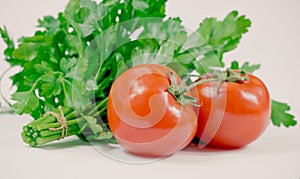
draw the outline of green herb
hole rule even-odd
[[[271,116],[272,122],[274,125],[279,127],[282,123],[285,127],[295,126],[297,123],[298,122],[294,120],[294,116],[291,114],[287,112],[290,111],[290,107],[288,104],[280,102],[273,100],[272,101],[272,109]]]
[[[7,46],[7,47],[4,52],[5,57],[6,55],[6,60],[9,61],[12,56],[12,54],[15,48],[14,42],[13,41],[10,37],[6,28],[7,27],[2,28],[4,29],[0,28],[0,35],[3,40]]]
[[[249,62],[245,62],[241,67],[239,67],[239,63],[237,61],[233,61],[231,64],[231,69],[239,69],[247,73],[254,73],[254,71],[258,70],[260,68],[260,64],[258,64],[250,65]]]
[[[177,59],[184,64],[193,62],[192,70],[195,69],[198,73],[203,74],[210,72],[211,67],[224,67],[223,57],[224,53],[234,50],[238,45],[243,34],[247,32],[249,27],[251,26],[251,21],[244,16],[238,16],[238,11],[233,11],[227,15],[224,20],[220,21],[215,18],[208,18],[203,21],[200,25],[198,29],[188,37],[181,50],[181,53]]]

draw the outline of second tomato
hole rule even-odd
[[[204,146],[208,145],[219,148],[239,148],[248,145],[259,137],[265,130],[270,120],[271,106],[270,95],[264,83],[260,79],[253,75],[249,74],[247,80],[239,82],[231,82],[225,81],[219,87],[217,83],[205,83],[196,87],[197,94],[195,95],[199,100],[201,104],[201,108],[195,108],[199,116],[198,119],[198,129],[196,135],[200,140],[200,144]]]

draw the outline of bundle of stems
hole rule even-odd
[[[112,134],[107,127],[108,126],[107,121],[103,121],[101,117],[106,114],[107,104],[107,98],[106,98],[96,104],[92,105],[88,105],[83,111],[79,112],[71,108],[65,107],[61,107],[48,114],[47,113],[40,118],[24,126],[22,134],[23,141],[33,147],[41,145],[73,135],[77,135],[81,139],[85,141],[94,140],[99,140],[109,142],[115,142]],[[60,121],[57,116],[52,114],[58,114],[65,121]]]

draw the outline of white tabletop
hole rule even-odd
[[[244,149],[224,151],[208,150],[200,150],[194,147],[189,147],[167,158],[146,164],[130,164],[119,162],[105,156],[87,143],[82,142],[73,137],[38,148],[32,148],[23,143],[20,135],[22,126],[33,120],[28,116],[18,116],[14,114],[0,114],[0,179],[8,179],[63,178],[67,179],[92,178],[196,178],[215,179],[224,178],[237,179],[241,178],[246,179],[300,179],[300,124],[296,127],[287,129],[283,127],[279,128],[270,125],[263,135],[256,141]],[[229,62],[233,60],[246,61],[253,63],[261,63],[262,67],[256,74],[266,83],[271,93],[272,98],[287,102],[292,106],[292,112],[299,121],[300,112],[299,108],[300,104],[300,72],[299,68],[300,64],[299,54],[300,30],[300,1],[292,0],[266,0],[262,1],[256,0],[225,1],[221,0],[169,0],[167,8],[167,14],[174,17],[181,16],[184,24],[192,29],[197,28],[199,21],[208,16],[214,16],[221,19],[229,12],[235,9],[244,14],[252,20],[253,24],[249,32],[244,37],[238,48],[232,53],[227,54],[224,58]],[[0,2],[0,26],[6,25],[12,36],[16,39],[23,35],[32,35],[37,24],[37,19],[47,15],[55,15],[63,9],[68,0],[29,0],[25,1],[11,0]],[[7,66],[3,61],[2,51],[5,47],[1,40],[0,45],[0,74],[4,71]],[[9,85],[9,80],[3,83]]]

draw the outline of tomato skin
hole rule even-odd
[[[217,88],[215,84],[206,83],[196,87],[197,94],[193,93],[201,102],[202,106],[198,108],[193,108],[198,115],[198,127],[196,135],[204,145],[208,144],[208,146],[219,148],[240,148],[249,144],[258,138],[265,130],[270,121],[271,109],[271,102],[269,93],[264,83],[258,78],[253,75],[249,74],[249,79],[243,82],[223,82],[217,95],[215,92]]]
[[[108,101],[107,111],[109,126],[119,144],[129,152],[142,156],[153,157],[163,157],[174,153],[189,144],[195,135],[197,127],[197,118],[191,106],[182,107],[168,91],[170,85],[170,81],[168,72],[172,71],[178,83],[181,81],[174,71],[167,67],[151,64],[143,64],[132,68],[120,75],[112,85]]]

